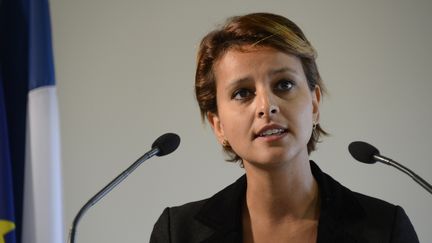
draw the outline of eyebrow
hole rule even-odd
[[[287,72],[295,74],[297,74],[297,71],[296,70],[289,67],[283,67],[278,69],[272,70],[270,71],[270,75],[273,76],[278,74]]]
[[[249,77],[245,77],[243,78],[237,79],[233,81],[228,84],[225,90],[228,90],[229,91],[233,89],[233,87],[235,87],[249,82],[252,81],[250,77],[248,76]]]

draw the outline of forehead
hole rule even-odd
[[[242,78],[242,77],[256,74],[265,75],[269,75],[274,73],[278,70],[285,70],[285,71],[297,74],[303,74],[303,68],[300,60],[297,56],[280,51],[271,47],[261,46],[242,46],[240,47],[232,48],[227,51],[215,62],[213,70],[216,80],[230,78],[228,79]]]

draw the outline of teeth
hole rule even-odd
[[[268,130],[260,134],[260,136],[268,136],[276,134],[279,134],[284,132],[284,129],[271,129],[269,130]]]

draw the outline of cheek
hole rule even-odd
[[[239,140],[243,140],[245,135],[248,136],[251,126],[250,118],[249,114],[246,110],[240,111],[233,108],[229,108],[221,106],[219,113],[221,121],[221,125],[223,129],[225,137],[230,141]]]
[[[294,106],[286,106],[285,113],[292,124],[291,125],[295,129],[299,131],[297,132],[306,133],[311,132],[312,127],[313,121],[313,110],[312,103],[310,102],[304,101]]]
[[[301,131],[304,135],[306,140],[307,139],[308,140],[312,134],[313,118],[313,109],[312,104],[309,104],[303,111],[303,115],[302,113],[300,123],[301,129]]]

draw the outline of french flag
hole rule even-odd
[[[0,101],[5,109],[1,114],[6,122],[7,135],[0,137],[8,145],[8,156],[11,167],[12,180],[11,185],[13,194],[11,200],[14,205],[14,221],[15,229],[7,234],[15,234],[13,242],[4,241],[7,243],[57,243],[64,242],[64,227],[63,212],[59,120],[55,82],[49,8],[48,0],[0,0],[0,79],[4,95]]]

